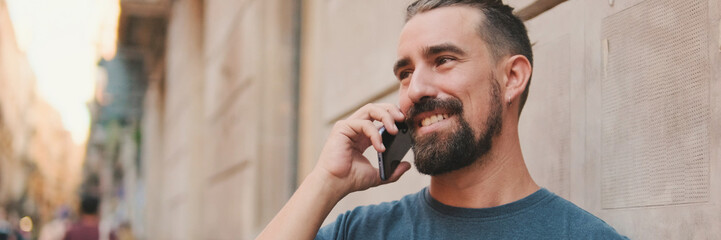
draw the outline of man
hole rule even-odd
[[[99,229],[100,221],[100,217],[98,213],[99,207],[101,202],[99,198],[93,195],[87,194],[82,196],[80,207],[81,212],[79,221],[70,227],[63,238],[65,240],[95,240],[100,239],[100,233]],[[114,240],[115,236],[111,234],[109,239]]]
[[[368,104],[334,126],[315,168],[284,207],[259,236],[265,239],[438,239],[619,239],[624,238],[601,220],[536,184],[528,172],[521,151],[517,129],[519,116],[526,99],[532,68],[531,48],[523,22],[512,15],[512,9],[498,0],[418,0],[408,7],[406,26],[402,30],[394,72],[400,83],[400,107],[388,104]],[[420,172],[431,176],[430,186],[417,193],[406,196],[398,201],[371,206],[360,207],[339,216],[335,222],[318,231],[323,220],[336,203],[347,194],[395,181],[411,167],[409,163],[401,163],[388,181],[381,182],[377,171],[361,153],[371,145],[380,153],[385,150],[374,121],[381,121],[391,134],[398,133],[394,121],[405,121],[410,128],[416,167]]]

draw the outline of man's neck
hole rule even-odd
[[[537,191],[539,187],[532,179],[526,167],[521,151],[517,134],[508,134],[512,137],[505,140],[499,137],[494,143],[495,147],[475,163],[462,169],[441,175],[431,177],[430,193],[432,197],[440,202],[450,206],[469,208],[485,208],[498,206],[519,200]]]
[[[82,214],[81,217],[80,221],[83,225],[94,226],[98,225],[100,220],[98,216],[97,215],[89,214]]]

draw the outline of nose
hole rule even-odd
[[[431,70],[424,68],[419,67],[415,70],[411,76],[411,80],[408,87],[407,94],[409,98],[413,103],[417,103],[422,99],[427,97],[432,98],[436,98],[439,90],[435,87],[433,79],[433,74]]]

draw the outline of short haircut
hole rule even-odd
[[[523,21],[513,14],[513,8],[503,3],[502,0],[417,0],[408,6],[406,16],[406,22],[417,14],[443,7],[456,6],[464,6],[471,7],[481,12],[484,18],[479,24],[479,34],[482,40],[486,42],[491,53],[494,61],[498,61],[505,56],[521,54],[526,57],[532,66],[533,64],[533,56],[530,41]],[[527,98],[530,85],[530,76],[528,82],[520,98],[519,115],[523,108]]]
[[[83,195],[81,201],[81,213],[85,214],[89,214],[93,215],[98,213],[98,208],[100,204],[100,199],[97,197],[93,195]]]

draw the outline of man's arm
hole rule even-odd
[[[391,104],[368,104],[357,111],[347,119],[337,122],[330,134],[316,166],[281,210],[271,221],[257,239],[313,239],[323,221],[335,205],[347,194],[398,180],[402,174],[410,168],[410,164],[406,162],[401,163],[388,181],[381,181],[378,172],[362,154],[371,145],[379,152],[385,151],[380,134],[373,121],[381,121],[392,135],[398,132],[395,122],[404,120],[404,116],[396,106]]]

